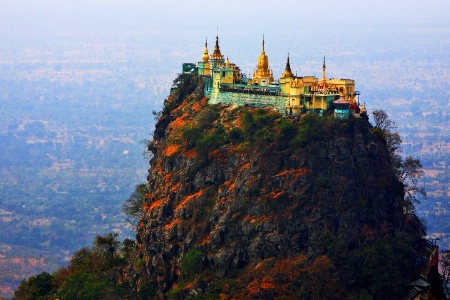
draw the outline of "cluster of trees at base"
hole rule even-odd
[[[15,292],[13,299],[17,300],[34,299],[32,300],[57,299],[75,300],[86,299],[123,299],[129,297],[131,289],[130,282],[126,270],[131,253],[135,245],[134,241],[127,239],[121,242],[118,239],[118,233],[110,233],[104,236],[97,236],[94,243],[93,247],[86,247],[79,250],[72,257],[67,267],[61,267],[52,274],[43,272],[35,276],[30,277],[27,281],[23,281]]]

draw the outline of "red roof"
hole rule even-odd
[[[333,103],[336,104],[349,104],[351,103],[343,98],[339,98],[339,99],[334,101]]]

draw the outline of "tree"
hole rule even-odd
[[[116,286],[118,281],[119,276],[122,275],[124,264],[121,259],[116,255],[121,246],[121,242],[117,240],[118,234],[116,233],[108,233],[107,235],[103,236],[98,235],[95,240],[93,250],[96,256],[97,263],[99,266],[98,272],[104,275],[112,281],[114,286]]]
[[[445,250],[441,252],[441,253],[439,261],[439,266],[441,271],[442,279],[442,284],[445,296],[448,298],[446,299],[450,298],[450,250]]]
[[[388,115],[384,110],[378,109],[372,112],[375,127],[380,129],[384,132],[390,132],[395,129],[397,128],[394,121],[391,120]]]
[[[422,165],[419,160],[414,158],[410,156],[405,157],[407,158],[401,160],[399,169],[397,174],[401,182],[404,184],[405,198],[410,204],[416,203],[420,203],[417,199],[417,194],[419,194],[423,197],[427,196],[424,188],[418,186],[418,182],[421,177],[424,173],[422,170]]]
[[[394,131],[397,128],[394,121],[391,120],[386,112],[380,109],[373,112],[373,117],[375,129],[381,131],[382,135],[386,141],[391,156],[391,160],[396,170],[398,179],[402,182],[404,187],[405,199],[409,207],[409,211],[414,210],[414,203],[420,203],[417,198],[418,194],[426,198],[426,193],[424,188],[418,186],[419,180],[423,174],[422,165],[419,160],[407,155],[406,159],[400,155],[401,151],[401,147],[400,146],[402,142],[400,135]]]
[[[145,202],[146,196],[149,192],[147,184],[140,184],[136,186],[135,190],[125,202],[122,206],[122,210],[126,216],[126,221],[130,223],[131,227],[135,229],[137,225],[137,223],[143,212],[143,207]]]
[[[43,299],[41,300],[47,299],[48,295],[50,295],[52,290],[52,275],[46,272],[43,272],[35,276],[30,277],[27,281],[23,281],[19,287],[16,291],[13,299],[19,300],[32,299],[38,300]]]

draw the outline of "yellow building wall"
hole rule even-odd
[[[350,79],[336,79],[332,78],[334,79],[330,79],[327,81],[329,85],[334,86],[336,87],[337,91],[340,95],[342,97],[348,100],[353,104],[357,103],[356,102],[354,95],[353,95],[355,91],[355,81]],[[347,98],[347,94],[350,94],[350,97]]]

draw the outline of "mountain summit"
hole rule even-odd
[[[273,109],[208,103],[208,98],[204,97],[204,83],[198,76],[179,76],[159,118],[153,138],[148,147],[152,154],[145,201],[137,228],[137,245],[131,272],[135,288],[142,297],[158,296],[173,299],[303,299],[397,299],[404,296],[413,277],[417,248],[424,229],[416,216],[405,211],[405,186],[401,180],[385,139],[368,121],[367,117],[340,119],[333,116],[308,114],[298,117],[286,117]]]

